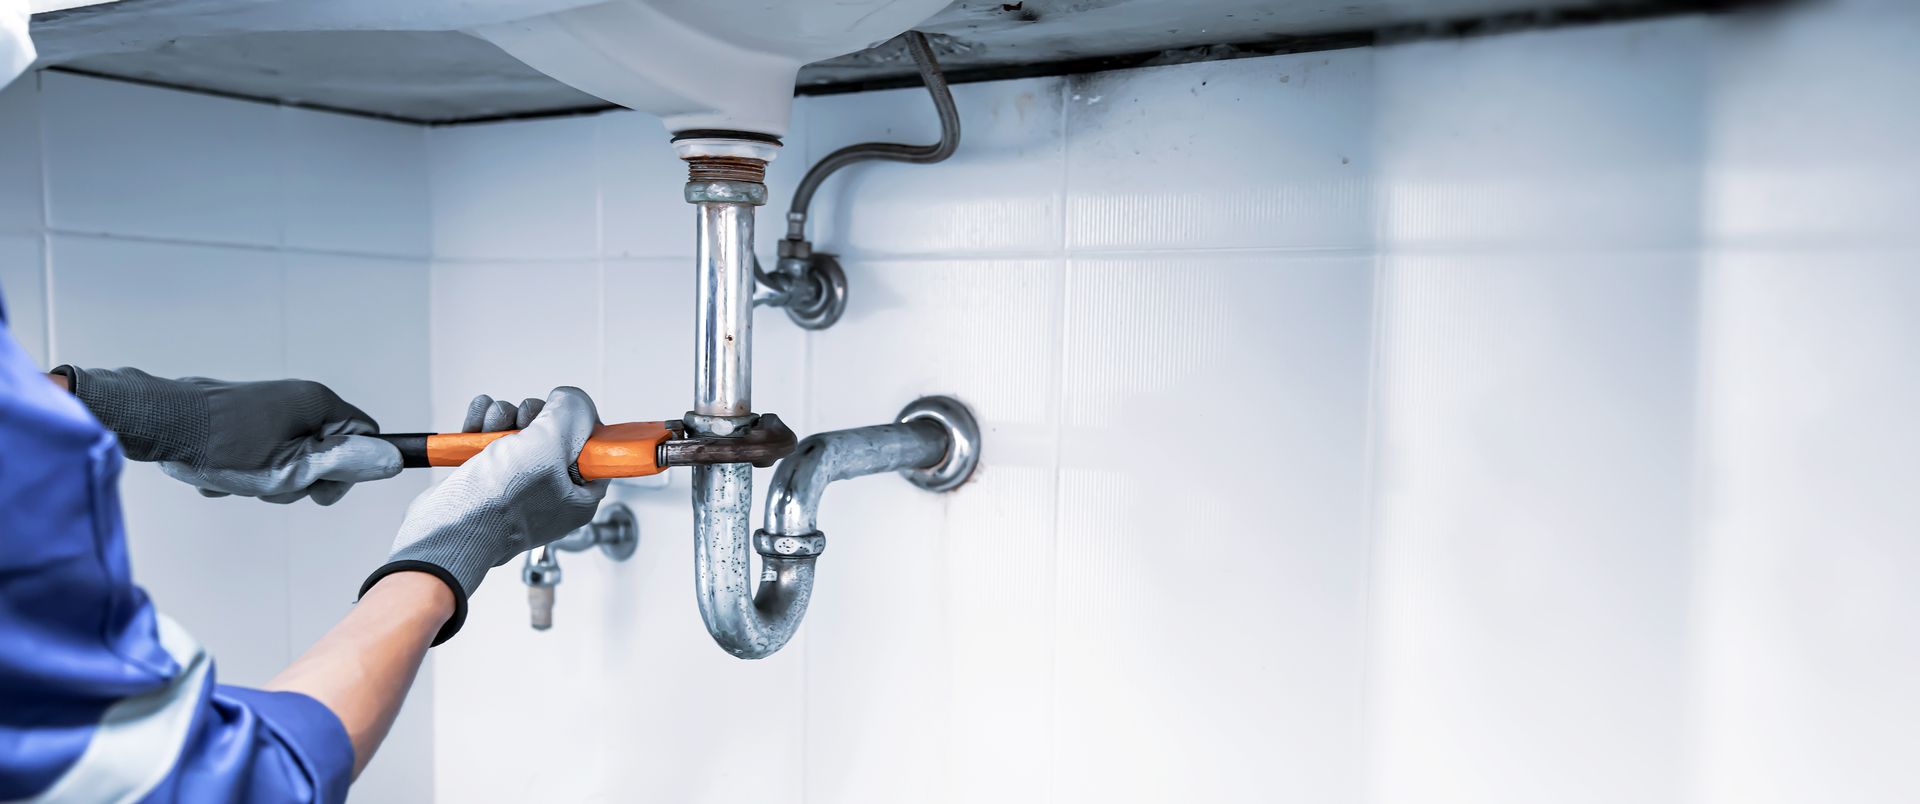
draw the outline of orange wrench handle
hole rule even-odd
[[[664,470],[659,461],[661,445],[674,434],[664,422],[635,422],[600,425],[586,443],[577,460],[578,473],[587,480],[654,475]],[[378,436],[400,449],[405,467],[458,466],[477,455],[493,442],[518,432],[518,430],[480,433],[411,434],[383,434]]]

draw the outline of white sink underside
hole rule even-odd
[[[465,32],[593,5],[585,0],[470,0],[464,3],[381,0],[122,0],[116,3],[35,17],[34,33],[45,65],[57,65],[88,72],[424,122],[447,122],[605,107],[608,102],[545,75]],[[1519,14],[1583,13],[1599,7],[1664,5],[1660,0],[1030,0],[1013,3],[958,0],[916,25],[927,0],[890,4],[880,0],[858,10],[890,5],[851,36],[827,23],[829,16],[778,18],[780,25],[729,25],[726,38],[764,51],[785,46],[785,55],[813,63],[799,72],[800,87],[911,78],[913,66],[897,48],[860,49],[909,25],[931,33],[950,73],[1215,45],[1263,42],[1335,32],[1360,32],[1440,21]],[[663,0],[654,6],[697,29],[701,7],[732,14],[722,20],[762,19],[739,8],[797,8],[781,0],[749,4],[725,0]],[[1699,6],[1698,1],[1674,0],[1664,6]]]

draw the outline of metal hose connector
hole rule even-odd
[[[877,142],[854,144],[835,151],[811,166],[798,185],[788,215],[787,235],[778,243],[779,260],[771,272],[761,267],[756,258],[753,268],[757,282],[771,290],[754,303],[782,307],[793,322],[804,329],[824,329],[833,325],[845,311],[848,293],[845,274],[832,254],[815,254],[806,234],[811,200],[825,181],[837,170],[863,161],[882,160],[916,163],[937,163],[950,157],[958,148],[960,137],[959,113],[929,40],[923,33],[909,31],[901,36],[916,63],[936,109],[941,129],[940,140],[927,146]]]
[[[797,188],[788,215],[787,240],[806,241],[806,223],[812,199],[819,188],[831,174],[847,166],[868,160],[882,160],[915,163],[937,163],[949,158],[958,148],[961,134],[959,113],[931,45],[922,32],[909,31],[902,35],[933,101],[941,126],[940,141],[930,145],[912,145],[893,143],[873,142],[850,145],[834,151],[810,167]]]

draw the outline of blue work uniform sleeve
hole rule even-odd
[[[212,660],[185,630],[160,614],[130,576],[117,487],[122,458],[116,441],[75,399],[50,383],[18,347],[0,316],[0,801],[343,802],[354,765],[352,747],[337,717],[309,696],[218,686]]]
[[[172,772],[146,796],[150,802],[344,802],[354,761],[351,745],[338,719],[320,703],[305,695],[214,685],[200,706],[201,720],[191,732]]]

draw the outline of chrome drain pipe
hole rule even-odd
[[[752,321],[754,287],[754,208],[766,202],[764,171],[778,146],[770,143],[705,139],[675,141],[691,170],[684,197],[697,206],[696,355],[694,415],[706,424],[751,417]],[[732,155],[699,155],[716,152],[720,154],[751,154],[755,157]],[[731,435],[744,426],[715,433]],[[704,433],[711,427],[695,426]]]
[[[933,491],[949,491],[964,482],[978,463],[980,432],[970,412],[960,403],[948,397],[926,397],[908,406],[895,423],[820,434],[806,439],[779,465],[769,492],[765,528],[748,536],[753,497],[751,463],[692,465],[695,534],[695,580],[697,605],[712,638],[735,657],[755,659],[773,655],[793,637],[810,603],[816,563],[826,539],[816,528],[817,509],[826,487],[835,481],[899,470],[917,485]],[[695,404],[683,421],[691,432],[724,438],[747,435],[757,420],[751,405],[754,207],[766,203],[764,171],[779,147],[776,141],[738,132],[686,132],[674,138],[675,147],[690,169],[685,199],[698,207],[697,243]],[[753,552],[760,553],[762,565],[756,589],[749,586]]]
[[[695,404],[683,420],[691,432],[724,437],[743,435],[755,422],[751,401],[754,208],[766,202],[765,169],[777,151],[778,141],[739,132],[686,132],[674,138],[675,149],[690,168],[684,199],[697,206]],[[740,463],[691,466],[695,528],[695,582],[698,607],[711,635],[721,647],[738,656],[766,655],[786,640],[783,635],[771,648],[763,648],[782,627],[782,617],[770,598],[765,612],[756,602],[748,585],[750,558],[748,533],[753,495],[751,464]],[[796,579],[803,600],[811,578]]]

